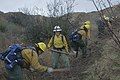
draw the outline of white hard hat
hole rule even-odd
[[[61,26],[55,26],[53,32],[58,32],[63,30],[59,27]]]

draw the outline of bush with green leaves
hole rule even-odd
[[[0,32],[4,32],[3,33],[7,31],[7,26],[6,28],[7,24],[8,23],[2,22],[0,22]]]
[[[35,43],[38,42],[43,41],[47,41],[53,34],[53,30],[54,26],[58,26],[57,25],[61,27],[62,28],[62,32],[64,35],[68,35],[69,31],[69,25],[67,21],[62,18],[52,18],[54,17],[49,18],[49,19],[44,17],[42,21],[37,22],[36,19],[33,18],[31,21],[30,18],[27,26],[26,29],[26,36],[29,42]]]

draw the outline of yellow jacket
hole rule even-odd
[[[30,49],[23,49],[22,51],[22,55],[25,61],[26,65],[28,65],[35,69],[36,70],[41,71],[39,72],[43,72],[47,71],[47,67],[40,65],[38,58],[38,55],[34,50]]]
[[[87,31],[86,35],[83,36],[86,37],[90,38],[90,30],[91,26],[90,25],[83,25],[79,28],[82,29],[84,29],[84,26],[88,29],[88,33]]]
[[[86,36],[86,32],[83,30],[79,30],[78,33],[82,35],[82,38]]]
[[[57,36],[56,35],[54,36],[54,40],[53,40],[53,37],[52,36],[48,44],[48,48],[53,47],[53,46],[57,48],[62,48],[62,47],[65,47],[66,52],[68,52],[68,45],[65,36],[64,36],[61,34],[59,36]],[[63,36],[63,41],[62,41],[62,36]],[[54,41],[54,42],[53,42]],[[53,44],[54,43],[54,44]]]

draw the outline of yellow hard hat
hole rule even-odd
[[[103,16],[105,20],[109,20],[109,17],[106,17],[105,15]]]
[[[89,25],[83,25],[88,29],[90,29],[91,26]]]
[[[41,42],[39,43],[37,43],[36,46],[38,47],[44,52],[46,49],[47,48],[45,43]]]
[[[82,25],[80,28],[80,29],[84,29],[84,27],[88,29],[92,28],[91,27],[90,25]]]
[[[92,23],[90,21],[86,21],[84,22],[86,25],[90,25]]]

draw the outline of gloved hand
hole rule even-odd
[[[67,49],[66,48],[66,53],[69,54],[69,50]]]
[[[53,72],[53,68],[48,68],[47,71],[49,73]]]

